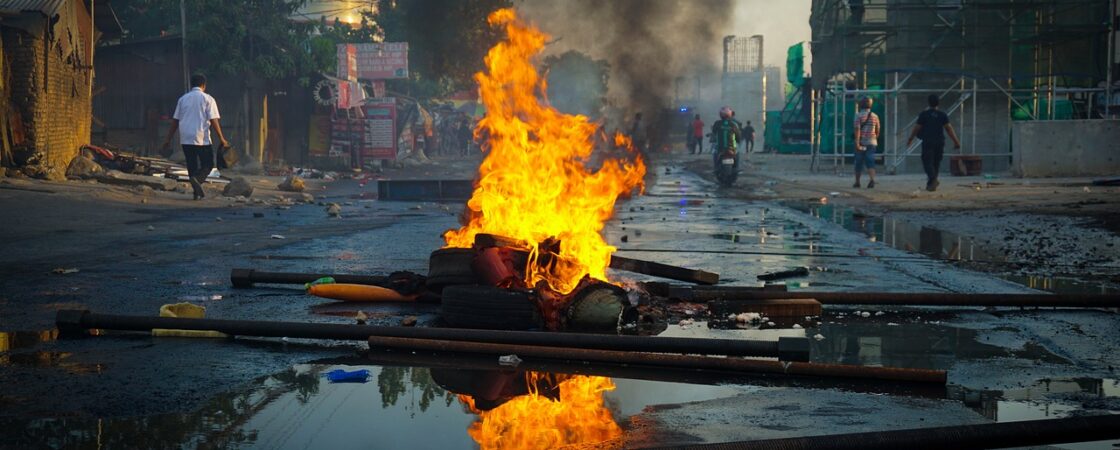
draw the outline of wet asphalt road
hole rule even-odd
[[[363,189],[346,180],[327,190],[324,200],[344,202],[343,219],[328,219],[319,205],[301,205],[284,211],[257,206],[225,209],[132,211],[135,229],[152,225],[157,232],[53,233],[1,253],[4,276],[0,314],[0,448],[70,447],[175,448],[186,446],[266,448],[370,448],[468,448],[475,445],[465,431],[475,417],[433,379],[433,362],[399,356],[377,364],[358,355],[359,344],[278,339],[191,340],[118,333],[81,340],[56,340],[52,312],[62,308],[87,308],[104,313],[154,315],[162,304],[187,300],[207,307],[210,318],[352,323],[354,308],[327,304],[291,286],[232,290],[227,281],[230,268],[356,273],[427,272],[427,254],[441,245],[440,233],[453,226],[461,205],[372,201],[353,197]],[[665,335],[773,338],[782,335],[822,336],[812,346],[813,361],[949,370],[950,389],[931,393],[873,387],[795,385],[734,379],[687,379],[690,383],[615,378],[617,390],[605,394],[629,446],[694,442],[713,442],[1104,413],[1120,411],[1120,343],[1114,338],[1120,319],[1113,311],[1065,311],[885,309],[829,308],[821,318],[741,329],[709,329],[704,322],[670,326]],[[669,161],[653,168],[660,175],[644,196],[623,203],[603,233],[622,255],[717,271],[725,284],[756,285],[756,275],[800,265],[812,268],[808,278],[789,280],[790,289],[872,291],[1026,292],[1025,286],[899,250],[790,205],[734,199],[741,191],[720,189],[702,177],[684,170],[681,161]],[[361,307],[373,324],[392,325],[413,314],[423,326],[438,320],[438,307],[428,305]],[[370,384],[331,384],[321,376],[333,368],[369,368],[373,374]],[[47,274],[53,267],[78,267],[82,271],[68,275]],[[617,271],[611,275],[622,281],[646,279]],[[820,253],[861,255],[857,258],[814,257]],[[697,250],[736,251],[741,254],[688,253]]]

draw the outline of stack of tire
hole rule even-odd
[[[474,249],[456,248],[444,248],[431,253],[427,285],[430,290],[441,293],[441,317],[451,327],[517,330],[541,329],[543,322],[537,306],[528,292],[500,288],[481,284],[472,267],[472,263],[477,253]]]

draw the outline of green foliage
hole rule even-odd
[[[386,42],[409,42],[410,79],[407,83],[395,82],[389,85],[392,90],[406,88],[412,96],[420,98],[440,97],[459,90],[474,88],[473,74],[483,69],[483,60],[488,50],[503,37],[499,30],[492,29],[485,20],[492,11],[513,5],[510,0],[436,0],[418,1],[378,0],[377,15],[370,18],[381,32]]]
[[[371,42],[376,31],[366,20],[356,29],[344,24],[320,22],[298,22],[291,19],[307,0],[191,0],[185,2],[187,22],[187,44],[192,60],[204,62],[196,69],[206,73],[277,79],[292,77],[304,79],[317,72],[333,72],[336,64],[335,44],[346,42]],[[115,0],[114,6],[124,27],[129,31],[129,39],[144,39],[181,32],[179,2],[164,0]]]
[[[435,0],[417,1],[377,0],[377,13],[365,13],[358,27],[334,21],[301,22],[291,20],[308,0],[188,0],[186,4],[188,50],[192,60],[204,62],[196,69],[205,73],[276,79],[294,77],[306,83],[309,76],[319,72],[335,73],[337,63],[335,46],[340,43],[384,42],[409,42],[410,80],[390,81],[390,89],[406,91],[415,97],[426,98],[441,96],[474,86],[473,74],[483,68],[483,59],[488,49],[502,37],[499,31],[489,28],[485,18],[494,10],[511,5],[511,0]],[[146,39],[180,32],[179,2],[170,0],[114,0],[113,6],[128,33],[128,39]]]

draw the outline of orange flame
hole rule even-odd
[[[480,411],[475,408],[473,399],[465,394],[459,397],[479,419],[470,426],[468,432],[483,450],[494,449],[550,449],[568,445],[600,443],[618,438],[623,434],[604,404],[602,392],[614,390],[615,384],[607,377],[575,375],[559,383],[560,395],[559,401],[542,396],[535,392],[515,398],[489,411]],[[526,372],[527,382],[531,389],[536,386],[536,378],[543,375],[532,372]]]
[[[584,116],[565,114],[548,105],[546,84],[533,63],[543,48],[549,36],[518,19],[512,8],[494,11],[488,18],[490,25],[505,27],[507,39],[491,48],[485,60],[487,70],[474,75],[487,112],[476,128],[475,136],[485,140],[486,157],[479,169],[479,180],[468,204],[468,223],[457,230],[449,230],[444,236],[448,247],[472,247],[476,233],[487,233],[519,239],[533,249],[525,279],[529,287],[543,281],[562,295],[571,292],[585,275],[604,281],[611,254],[617,249],[605,242],[600,233],[606,221],[613,215],[616,199],[642,186],[646,166],[624,137],[616,135],[615,144],[628,149],[629,159],[607,158],[596,171],[586,167],[595,145],[595,136],[600,126]],[[561,242],[559,257],[549,264],[537,264],[536,247],[551,237]]]

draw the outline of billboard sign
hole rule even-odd
[[[356,78],[375,80],[408,78],[408,42],[388,43],[337,44],[338,68],[337,72],[339,78],[352,80]]]

